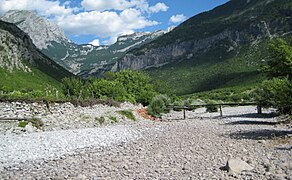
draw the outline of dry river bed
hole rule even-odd
[[[0,134],[0,179],[292,179],[292,156],[291,125],[273,125],[278,120],[267,115],[259,116],[255,114],[255,107],[247,106],[245,107],[227,107],[223,109],[224,117],[220,118],[217,113],[204,113],[204,109],[199,109],[194,112],[187,112],[187,120],[182,120],[182,112],[172,112],[163,116],[161,123],[142,120],[129,123],[112,125],[101,127],[50,131],[19,134]],[[254,169],[238,173],[231,173],[225,170],[224,166],[229,158],[238,158],[248,163]]]

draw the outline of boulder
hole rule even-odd
[[[241,160],[237,158],[234,159],[229,159],[227,162],[226,167],[229,172],[239,173],[243,171],[250,171],[254,168],[247,163],[246,162]]]

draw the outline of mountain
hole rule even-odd
[[[107,68],[112,71],[119,71],[123,69],[147,70],[152,77],[160,79],[169,83],[178,94],[185,94],[214,89],[228,87],[250,85],[262,80],[262,76],[258,73],[258,69],[267,56],[267,49],[268,43],[272,38],[282,36],[291,35],[292,29],[292,0],[231,0],[224,4],[210,11],[199,14],[186,21],[172,31],[162,36],[151,42],[129,52],[110,67]]]
[[[158,31],[150,33],[142,32],[138,32],[130,35],[126,35],[118,37],[117,42],[108,46],[94,46],[89,44],[77,45],[66,38],[63,31],[55,24],[45,19],[30,11],[11,10],[4,14],[0,19],[7,22],[14,23],[31,37],[35,45],[45,54],[56,62],[75,74],[80,73],[87,77],[91,73],[96,73],[96,71],[102,71],[109,64],[115,63],[120,58],[124,56],[129,51],[142,45],[150,42],[171,30],[163,31]]]
[[[122,57],[128,53],[129,51],[139,47],[150,42],[172,30],[170,29],[166,31],[161,30],[153,32],[138,32],[128,35],[118,37],[117,42],[109,46],[102,46],[88,53],[83,55],[86,60],[85,60],[81,70],[83,70],[77,74],[83,77],[94,76],[99,76],[103,73],[107,71],[109,67]],[[85,45],[85,47],[90,47],[90,45]]]
[[[16,25],[22,30],[30,36],[33,42],[36,46],[38,48],[42,50],[48,48],[48,46],[52,46],[51,42],[62,43],[69,43],[69,41],[65,36],[63,31],[56,25],[46,20],[41,17],[30,11],[22,10],[10,10],[1,17],[0,19],[4,21],[12,23]]]
[[[0,21],[0,88],[8,90],[24,90],[43,89],[49,86],[58,87],[62,78],[67,77],[73,75],[39,51],[33,43],[29,36],[13,24],[2,21]]]

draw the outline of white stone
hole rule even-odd
[[[237,158],[233,159],[229,159],[227,162],[227,165],[226,166],[229,172],[239,173],[243,171],[250,171],[254,168],[253,167],[249,165],[249,164],[244,161],[241,160]]]

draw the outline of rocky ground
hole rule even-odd
[[[0,179],[291,179],[292,175],[292,132],[290,124],[276,124],[278,119],[266,114],[258,117],[254,106],[228,108],[223,108],[223,118],[218,117],[219,113],[205,113],[205,109],[198,109],[193,112],[189,111],[186,114],[188,119],[182,120],[182,112],[172,112],[163,116],[162,121],[156,122],[140,119],[136,122],[128,121],[117,115],[120,122],[96,127],[89,127],[80,122],[82,118],[75,122],[75,126],[71,129],[68,125],[74,121],[68,114],[70,110],[64,110],[63,117],[52,114],[46,116],[50,121],[45,120],[46,128],[42,132],[23,133],[15,133],[8,125],[0,134]],[[112,108],[100,105],[90,108],[71,107],[75,113],[71,112],[73,117],[79,117],[79,112],[89,115],[95,112],[94,116],[99,117],[98,112],[104,116],[110,111],[115,114],[117,110],[125,108]],[[228,172],[225,165],[227,161],[232,158],[238,159],[238,164],[246,163],[247,171],[237,172]],[[53,117],[61,120],[65,117],[69,118],[67,125],[60,123],[55,127]],[[136,109],[140,107],[126,105],[126,109]]]

